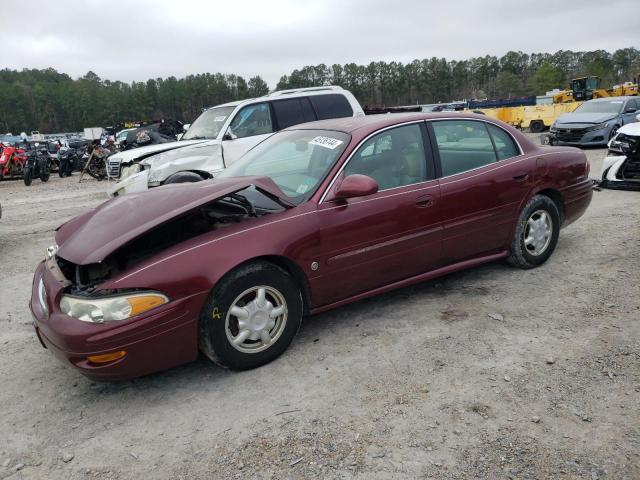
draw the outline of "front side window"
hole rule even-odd
[[[215,107],[207,110],[200,115],[191,125],[188,130],[180,140],[192,140],[205,139],[209,140],[217,138],[226,120],[236,107],[231,106],[226,107]]]
[[[222,172],[218,177],[254,176],[267,176],[271,178],[292,202],[299,204],[308,199],[314,192],[345,149],[350,140],[350,136],[341,132],[322,130],[291,130],[280,132],[270,137],[245,154],[241,159]]]
[[[272,133],[273,129],[269,104],[265,102],[247,106],[241,109],[236,115],[231,122],[228,132],[236,138],[241,138]]]
[[[438,150],[442,172],[442,176],[452,175],[481,167],[496,162],[496,153],[484,122],[469,120],[447,120],[443,121],[433,121],[432,124]]]
[[[487,127],[493,140],[498,160],[503,160],[520,155],[519,149],[512,137],[504,130],[492,124],[487,124]]]
[[[361,174],[371,177],[378,183],[379,191],[427,181],[427,168],[421,130],[419,125],[413,124],[384,131],[372,137],[364,143],[352,157],[344,170],[344,175]]]

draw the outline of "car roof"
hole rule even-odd
[[[361,130],[366,132],[373,131],[389,126],[419,120],[450,119],[456,119],[461,118],[488,121],[490,118],[485,115],[471,113],[453,112],[440,112],[436,113],[401,113],[379,114],[368,115],[363,117],[348,117],[315,121],[289,127],[285,130],[329,130],[340,131],[344,133],[351,134]]]

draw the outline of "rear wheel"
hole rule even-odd
[[[542,264],[551,256],[557,244],[560,226],[560,217],[558,208],[553,200],[544,195],[536,195],[527,202],[520,215],[511,246],[511,253],[507,260],[511,264],[520,268],[533,268]]]
[[[541,133],[544,129],[544,124],[543,122],[539,120],[535,120],[530,123],[530,131],[533,133]]]
[[[254,368],[272,361],[285,351],[300,327],[303,313],[303,305],[300,290],[290,275],[282,269],[268,262],[254,262],[240,267],[225,276],[214,288],[201,314],[199,326],[199,339],[200,347],[207,357],[220,365],[239,370]]]

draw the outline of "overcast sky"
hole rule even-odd
[[[75,78],[91,70],[104,79],[128,81],[209,72],[235,73],[247,78],[259,74],[274,88],[281,75],[306,65],[397,60],[403,62],[435,56],[450,59],[461,59],[488,54],[500,56],[510,50],[527,52],[554,52],[558,50],[612,50],[631,46],[640,47],[640,16],[637,0],[581,0],[577,2],[504,0],[457,0],[453,1],[403,0],[225,0],[128,0],[1,0],[0,5],[0,68],[22,69],[52,67]]]

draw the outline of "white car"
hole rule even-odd
[[[603,161],[600,186],[605,188],[635,190],[640,190],[640,114],[636,116],[638,122],[630,123],[619,128],[616,134],[608,144],[608,152],[607,156]]]
[[[328,86],[278,91],[263,97],[224,104],[206,110],[194,121],[179,141],[149,146],[121,152],[109,157],[108,170],[112,178],[119,174],[119,180],[109,188],[108,193],[114,195],[145,191],[149,188],[171,183],[194,182],[213,177],[267,137],[278,131],[291,126],[311,121],[343,117],[364,116],[364,112],[355,97],[348,91],[336,86]]]

